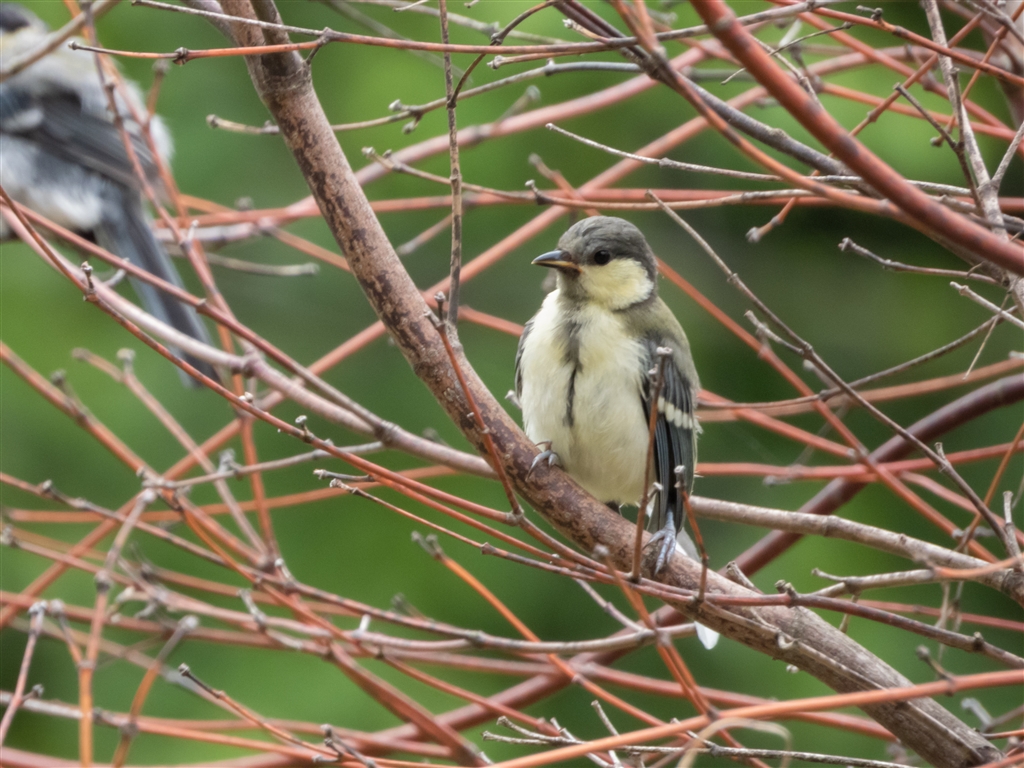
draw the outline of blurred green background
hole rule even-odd
[[[917,232],[887,221],[829,208],[796,208],[783,226],[752,246],[743,235],[776,214],[778,206],[715,208],[686,215],[750,287],[848,379],[872,373],[942,345],[986,320],[987,312],[955,294],[944,278],[888,273],[835,247],[845,236],[891,260],[958,269],[963,263]],[[165,362],[80,298],[78,292],[20,243],[3,243],[0,264],[0,338],[40,373],[66,369],[70,385],[88,408],[159,472],[181,458],[181,448],[127,391],[69,354],[80,346],[111,359],[123,345],[136,349],[138,376],[200,442],[229,422],[233,412],[214,393],[185,390]],[[431,618],[508,636],[515,632],[474,594],[409,540],[417,525],[361,499],[340,498],[272,513],[287,566],[305,583],[384,608],[398,592]],[[268,119],[239,58],[216,58],[170,67],[158,105],[176,140],[174,171],[181,190],[230,207],[247,197],[256,208],[288,205],[308,194],[303,180],[280,139],[209,129],[208,114],[257,126]],[[336,670],[309,656],[185,641],[169,658],[264,715],[375,731],[398,722]],[[117,509],[140,487],[136,477],[5,367],[0,369],[0,467],[32,484],[51,478],[62,492]],[[303,363],[311,363],[375,319],[353,278],[326,266],[314,278],[270,278],[213,267],[220,289],[240,320]],[[313,69],[318,92],[332,123],[385,116],[390,102],[422,103],[444,95],[440,63],[398,50],[331,44],[318,53]],[[603,637],[618,627],[570,581],[490,558],[449,540],[441,544],[495,592],[543,639]],[[382,338],[329,372],[327,380],[375,412],[417,434],[430,429],[455,446],[468,446],[392,345]],[[704,387],[737,402],[793,397],[791,388],[719,324],[665,281],[662,291],[690,336]],[[610,165],[609,157],[544,129],[486,142],[461,154],[465,180],[512,191],[540,176],[527,159],[533,152],[577,186]],[[678,644],[701,684],[766,697],[789,698],[825,693],[825,686],[726,639],[711,653],[689,638]],[[625,150],[635,150],[694,116],[690,106],[664,89],[653,89],[628,102],[563,123],[564,127]],[[528,260],[554,246],[568,219],[463,286],[463,303],[521,324],[541,301],[540,276]],[[204,20],[123,3],[98,23],[106,47],[145,51],[224,47],[224,39]],[[780,577],[803,591],[824,586],[809,570],[855,575],[903,569],[908,563],[844,542],[805,540],[753,578],[768,593]],[[959,185],[964,181],[952,152],[929,145],[932,130],[922,121],[888,114],[862,134],[863,141],[908,177]],[[741,324],[747,305],[714,265],[661,213],[630,213],[657,253]],[[708,423],[699,449],[702,461],[792,463],[802,447],[744,423]],[[498,397],[511,388],[516,338],[464,323],[459,331],[470,361]],[[813,495],[820,484],[765,485],[758,478],[708,477],[698,482],[698,494],[794,510]],[[69,759],[77,754],[77,723],[21,711],[6,743]],[[873,486],[842,511],[848,517],[948,544],[892,494]],[[445,132],[445,114],[433,111],[408,135],[400,123],[338,135],[354,167],[363,166],[362,147],[396,150]],[[536,215],[536,207],[513,205],[472,210],[466,214],[464,252],[467,262]],[[853,618],[849,632],[916,682],[934,675],[914,654],[920,638]],[[143,735],[132,746],[132,764],[210,761],[245,754],[232,749]],[[28,682],[44,684],[47,698],[77,703],[76,675],[63,643],[43,639]],[[946,452],[1010,441],[1020,423],[1022,409],[1000,410],[943,437]],[[797,749],[882,758],[885,745],[852,735],[789,722]],[[126,712],[142,672],[124,660],[102,657],[95,684],[97,707]],[[582,739],[603,735],[585,693],[573,687],[529,711],[554,718]],[[160,680],[146,704],[145,715],[185,718],[225,716],[178,686]],[[629,75],[588,71],[534,81],[546,106],[620,82]],[[242,581],[152,539],[135,534],[133,556],[242,587]],[[287,0],[278,4],[288,24],[364,33],[368,31],[319,1]],[[670,154],[680,160],[758,171],[716,134],[705,133]],[[702,527],[714,567],[721,567],[762,535],[758,530],[705,522]],[[448,231],[405,258],[416,284],[427,287],[448,274]],[[495,121],[523,94],[524,84],[462,102],[457,116],[462,127]],[[746,188],[746,182],[647,168],[626,179],[624,186]],[[19,592],[48,564],[9,546],[0,551],[2,589]],[[359,5],[361,11],[412,38],[438,40],[436,18]],[[308,261],[271,238],[229,246],[222,253],[271,265]],[[445,216],[439,209],[381,216],[394,244],[406,242]],[[498,484],[461,476],[432,481],[446,490],[500,509],[507,505]],[[387,177],[367,187],[370,200],[445,193],[445,188],[405,177]],[[23,630],[8,628],[0,636],[0,687],[12,691],[26,640]],[[1021,610],[999,595],[967,585],[960,604],[966,611],[1021,619]],[[322,487],[308,465],[264,476],[269,496]],[[377,661],[365,664],[437,712],[461,702],[400,677]],[[90,607],[96,594],[88,576],[69,572],[43,595]],[[885,96],[898,76],[869,66],[834,78],[836,82]],[[890,416],[908,425],[965,390],[885,405]],[[451,12],[505,25],[530,3],[484,1]],[[305,447],[258,423],[255,430],[261,461],[291,455]],[[1004,325],[994,330],[977,364],[990,364],[1021,348],[1021,334]],[[897,382],[964,371],[979,347],[973,344]],[[485,695],[513,683],[511,679],[446,670],[445,678]],[[914,3],[883,3],[887,20],[926,34],[923,14]],[[685,702],[628,694],[630,701],[665,719],[691,713]],[[525,31],[574,39],[550,8],[522,25]],[[875,447],[890,435],[864,413],[846,419],[867,447]],[[625,669],[667,677],[655,651],[646,648],[619,663]],[[776,106],[762,105],[752,113],[805,141],[807,134]],[[993,669],[987,660],[953,651],[941,662],[955,674]],[[1008,121],[998,87],[984,78],[973,93],[976,101]],[[857,124],[868,108],[825,96],[824,103],[847,128]],[[71,542],[88,532],[88,525],[27,525],[26,529]],[[939,587],[870,595],[938,606]],[[993,714],[1021,703],[1020,690],[978,693]],[[336,251],[320,220],[305,220],[288,229]],[[1,485],[3,508],[48,508],[42,501]],[[533,748],[480,742],[479,729],[468,733],[494,760],[523,754]],[[962,467],[974,488],[986,489],[996,466],[993,460]],[[365,439],[312,419],[311,430],[343,446]],[[27,3],[55,27],[67,19],[64,5],[55,1]],[[154,78],[149,61],[123,60],[124,72],[147,88]],[[109,761],[118,733],[97,726],[97,760]],[[475,69],[473,86],[535,65]],[[1002,187],[1004,196],[1024,193],[1019,156]],[[1021,637],[985,629],[986,639],[1020,653]],[[982,136],[979,141],[993,169],[1006,145]],[[739,79],[709,88],[727,98],[751,86]],[[1023,465],[1018,455],[999,490],[1017,488]],[[970,516],[936,498],[927,499],[962,526]],[[690,6],[673,5],[677,27],[698,23]],[[453,41],[480,44],[485,36],[453,25]],[[433,520],[435,515],[408,500],[383,492],[379,495]],[[393,453],[376,457],[390,467],[416,466],[410,458]],[[129,646],[143,638],[111,628],[103,636]],[[419,165],[446,177],[446,154]],[[878,46],[899,41],[857,30],[857,37]],[[625,714],[611,714],[620,731],[638,726]],[[750,745],[781,746],[764,736],[742,735]],[[805,415],[792,421],[815,432],[821,421]],[[755,12],[768,4],[737,1],[737,12]],[[192,494],[198,503],[218,500],[205,486]],[[302,411],[287,403],[276,414],[292,420]],[[247,482],[231,483],[238,498],[250,498]],[[776,42],[786,30],[768,27],[761,37]],[[974,724],[957,697],[945,703]],[[933,109],[944,103],[914,90]],[[612,19],[605,4],[587,3]],[[242,611],[238,599],[218,603]],[[999,303],[999,291],[981,291]]]

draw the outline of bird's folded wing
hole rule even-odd
[[[30,96],[9,86],[0,102],[1,130],[33,142],[43,151],[57,158],[89,169],[101,176],[131,188],[139,188],[140,184],[124,144],[122,133],[105,117],[82,112],[80,100],[73,94],[61,92]],[[142,166],[148,175],[154,174],[152,155],[141,137],[132,136],[132,146]]]
[[[681,361],[679,345],[663,338],[647,337],[644,341],[648,363],[642,383],[642,395],[645,415],[650,418],[650,400],[654,376],[650,373],[658,368],[659,362],[657,351],[658,347],[669,347],[674,353],[665,359],[662,385],[656,406],[657,416],[655,427],[654,460],[655,479],[662,487],[652,518],[652,530],[658,530],[665,525],[670,509],[677,530],[682,527],[683,513],[677,484],[676,467],[682,467],[682,487],[687,494],[692,487],[696,454],[696,435],[698,428],[694,412],[695,400],[695,388],[683,371],[684,366]]]

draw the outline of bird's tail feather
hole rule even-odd
[[[676,536],[676,552],[681,551],[686,557],[699,563],[703,561],[693,540],[688,534],[682,524],[682,517],[676,517],[673,510],[674,521],[679,521]],[[716,646],[720,638],[720,634],[713,630],[695,622],[696,633],[700,642],[706,649],[711,650]],[[663,523],[656,523],[657,512],[660,508],[660,503],[657,498],[653,498],[648,501],[647,511],[648,519],[652,521],[651,530],[658,531]]]
[[[96,239],[101,246],[171,284],[182,287],[182,280],[169,255],[153,234],[136,193],[125,190],[119,205],[112,207],[122,215],[106,217],[95,230]],[[209,333],[195,309],[148,283],[132,279],[132,284],[146,310],[155,317],[188,336],[210,345]],[[172,349],[178,355],[205,375],[217,380],[217,373],[209,363]],[[199,386],[198,382],[183,371],[178,371],[187,386]]]
[[[701,563],[701,557],[694,542],[682,527],[677,533],[676,542],[678,547],[691,559]],[[713,649],[720,639],[719,633],[699,623],[695,623],[696,633],[700,642],[705,648],[709,650]]]

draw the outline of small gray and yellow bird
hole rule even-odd
[[[102,247],[179,288],[183,283],[166,250],[155,240],[144,205],[140,184],[114,118],[92,54],[69,49],[65,44],[0,83],[0,186],[16,201],[71,230],[91,238]],[[36,15],[16,3],[0,3],[0,66],[34,49],[46,38],[49,29]],[[149,313],[187,335],[209,345],[210,337],[194,308],[147,283],[133,279],[132,284]],[[118,95],[120,112],[138,158],[154,186],[159,186],[154,158],[132,113],[146,115],[146,107],[136,86],[128,82],[126,90]],[[171,155],[171,138],[158,116],[149,121],[149,130],[158,154],[165,160]],[[188,356],[186,360],[208,376],[217,377],[211,365]],[[0,239],[11,235],[0,217]],[[183,374],[186,383],[196,383]]]
[[[574,224],[559,240],[558,249],[535,258],[532,263],[557,270],[557,289],[547,295],[538,313],[526,324],[517,352],[515,383],[527,436],[536,443],[549,448],[537,458],[557,461],[587,492],[616,509],[622,504],[638,504],[653,479],[661,488],[653,503],[651,522],[658,551],[654,572],[662,570],[674,551],[685,515],[676,473],[686,494],[692,489],[699,427],[694,412],[699,383],[686,334],[657,291],[657,268],[654,254],[639,229],[627,221],[612,217],[591,217]],[[665,360],[663,381],[656,407],[653,477],[645,477],[653,371],[658,367],[658,348],[672,350]],[[687,550],[693,547],[683,532],[679,541]]]

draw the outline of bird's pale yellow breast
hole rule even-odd
[[[536,442],[550,442],[563,467],[587,490],[602,501],[635,502],[643,492],[647,431],[641,400],[644,349],[639,340],[630,335],[622,316],[595,302],[575,306],[567,313],[556,290],[547,297],[524,344],[520,366],[524,385],[520,396],[526,434]],[[566,413],[571,405],[571,419]]]

